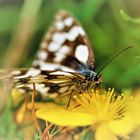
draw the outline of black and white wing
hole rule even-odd
[[[86,65],[85,66],[94,64],[94,60],[93,51],[86,35],[83,29],[79,23],[75,20],[75,18],[68,13],[64,11],[60,11],[56,16],[54,22],[52,26],[45,36],[41,44],[39,52],[37,57],[33,63],[33,67],[42,70],[54,70],[58,69],[60,70],[74,72],[74,71],[78,71],[82,65]]]
[[[32,71],[35,75],[35,72],[37,76],[32,76],[31,73],[27,73],[23,75],[15,76],[13,81],[15,85],[14,86],[18,89],[26,89],[26,91],[32,91],[33,89],[33,83],[35,84],[36,90],[39,93],[46,96],[49,95],[56,93],[57,94],[68,94],[84,81],[85,81],[85,76],[81,74],[71,72],[57,71],[44,71],[34,70]],[[38,74],[39,73],[41,74]]]
[[[31,91],[33,87],[32,83],[35,83],[37,91],[42,94],[53,93],[64,93],[64,94],[68,92],[77,85],[84,82],[86,79],[85,77],[80,71],[90,65],[94,65],[94,58],[93,51],[90,45],[87,37],[83,29],[79,23],[75,20],[73,16],[64,11],[60,11],[56,16],[53,25],[50,29],[45,36],[43,42],[42,40],[41,46],[36,59],[34,61],[31,68],[26,71],[22,72],[18,71],[13,72],[12,76],[14,80],[13,79],[14,87],[21,89],[26,89],[25,92],[28,90]]]

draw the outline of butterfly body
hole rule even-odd
[[[83,74],[86,78],[89,81],[96,81],[95,79],[97,78],[98,79],[98,76],[97,73],[93,70],[89,68],[89,67],[85,68],[80,71],[81,74]],[[98,81],[98,80],[97,81]]]
[[[94,56],[92,48],[84,31],[80,24],[68,13],[64,11],[60,11],[56,16],[53,25],[47,33],[44,38],[41,44],[40,49],[36,58],[33,62],[32,67],[26,71],[22,72],[19,71],[12,74],[14,86],[19,89],[26,89],[25,92],[33,90],[32,84],[35,83],[36,89],[39,93],[46,96],[52,94],[57,93],[64,94],[69,94],[73,92],[77,94],[93,89],[96,85],[100,83],[100,79],[95,71],[94,62]]]

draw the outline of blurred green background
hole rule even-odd
[[[107,86],[112,86],[116,88],[123,89],[121,88],[140,86],[140,7],[140,0],[74,0],[39,0],[35,1],[31,0],[0,0],[0,67],[3,68],[8,66],[15,67],[30,67],[33,60],[39,47],[39,45],[44,35],[51,24],[54,16],[58,10],[63,9],[67,10],[75,16],[79,21],[82,25],[85,30],[94,49],[95,59],[95,64],[97,71],[99,70],[106,61],[113,57],[114,54],[118,52],[131,45],[135,46],[121,55],[106,67],[102,72],[104,84]],[[12,60],[14,62],[12,65]]]
[[[60,9],[64,9],[68,11],[74,15],[79,21],[82,25],[85,30],[94,49],[95,59],[95,64],[97,71],[111,58],[118,52],[131,45],[135,46],[122,54],[105,68],[102,72],[103,79],[104,83],[107,87],[114,87],[117,89],[129,88],[136,87],[140,87],[140,7],[140,0],[23,0],[0,0],[0,68],[5,68],[7,69],[12,67],[19,68],[29,68],[37,52],[40,43],[44,35],[51,24],[55,15]],[[11,104],[9,100],[7,100],[8,94],[6,95],[1,93],[0,107],[7,102],[7,104],[0,116],[0,137],[11,140],[12,139],[25,139],[22,132],[20,133],[16,130],[20,130],[13,121],[13,110],[11,110]],[[89,139],[91,139],[87,137],[82,139]],[[27,130],[29,134],[31,132]],[[40,138],[34,138],[37,140]]]

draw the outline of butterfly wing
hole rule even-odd
[[[47,93],[53,93],[57,92],[58,93],[62,92],[71,91],[71,87],[74,87],[78,82],[82,83],[85,79],[85,76],[79,73],[80,70],[84,68],[88,65],[90,64],[94,64],[94,60],[93,51],[90,45],[87,37],[83,29],[80,25],[74,18],[74,17],[64,11],[61,11],[56,15],[55,20],[53,25],[47,33],[43,40],[37,57],[34,61],[31,68],[28,70],[23,72],[17,71],[12,73],[12,76],[14,80],[14,84],[16,88],[25,89],[29,89],[31,91],[33,82],[34,83],[36,83],[37,88],[36,88],[38,92],[42,94]],[[55,71],[55,75],[51,73]],[[63,71],[66,74],[62,74]],[[27,90],[23,91],[27,92]]]
[[[82,74],[70,72],[58,71],[42,71],[35,69],[31,69],[33,70],[27,71],[24,75],[20,75],[14,76],[13,81],[12,79],[15,88],[22,90],[22,92],[24,88],[25,89],[24,92],[31,91],[33,90],[33,83],[35,83],[36,91],[38,91],[38,93],[42,93],[41,94],[46,96],[49,95],[56,93],[57,94],[68,94],[74,89],[77,87],[78,83],[82,83],[85,79],[85,75],[84,77]]]
[[[54,22],[52,26],[45,36],[41,44],[41,46],[37,57],[33,63],[33,67],[36,68],[43,70],[54,70],[58,69],[66,71],[70,71],[73,72],[78,70],[85,65],[94,64],[94,57],[92,48],[84,31],[80,24],[75,20],[73,16],[72,16],[68,13],[64,11],[60,11],[56,16]]]

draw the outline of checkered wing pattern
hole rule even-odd
[[[21,71],[17,70],[12,72],[13,83],[15,87],[19,89],[23,92],[25,92],[33,90],[33,83],[35,83],[37,91],[42,94],[57,93],[67,94],[74,90],[78,89],[78,91],[82,91],[80,90],[88,88],[88,84],[86,83],[89,83],[85,76],[81,71],[85,69],[88,69],[89,66],[94,64],[94,58],[93,51],[90,45],[87,37],[83,29],[79,23],[68,13],[64,11],[60,11],[56,16],[53,24],[45,36],[42,42],[36,58],[33,62],[32,66],[30,69]]]
[[[45,36],[41,44],[40,49],[38,53],[38,55],[36,59],[33,63],[33,67],[42,70],[54,70],[58,69],[61,70],[75,72],[73,71],[78,71],[82,65],[92,65],[94,64],[94,60],[93,51],[90,45],[87,37],[83,29],[79,23],[75,20],[73,16],[72,16],[68,13],[64,11],[60,11],[56,16],[54,20],[54,22],[52,26]]]
[[[58,71],[47,71],[33,70],[31,71],[35,74],[36,72],[36,76],[30,75],[32,73],[27,73],[23,75],[21,75],[14,77],[14,80],[13,80],[16,88],[21,90],[25,89],[29,91],[33,90],[33,83],[35,83],[36,90],[43,95],[56,94],[67,94],[71,93],[72,90],[75,90],[79,88],[80,84],[85,82],[86,80],[85,76],[82,75],[82,74],[70,72]],[[77,92],[78,94],[78,89]]]

